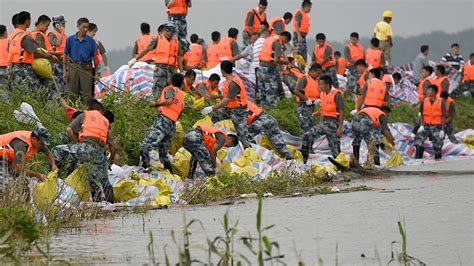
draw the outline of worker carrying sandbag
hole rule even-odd
[[[38,127],[33,132],[29,131],[16,131],[6,134],[0,135],[0,158],[2,167],[0,167],[0,180],[1,186],[5,186],[11,179],[11,177],[16,177],[22,174],[31,177],[36,177],[39,181],[44,181],[48,178],[45,174],[39,173],[28,169],[25,163],[31,160],[36,154],[39,151],[44,153],[53,171],[58,170],[52,155],[48,148],[50,139],[50,135],[47,129],[42,127]]]
[[[207,176],[211,176],[215,175],[215,169],[217,165],[216,161],[218,151],[225,146],[226,147],[235,147],[238,143],[238,139],[236,135],[226,133],[218,128],[201,125],[196,128],[186,133],[184,138],[183,147],[192,154],[191,163],[191,169],[187,178],[193,178],[197,166],[197,162],[199,162],[200,166]]]

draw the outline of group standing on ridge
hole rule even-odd
[[[394,35],[391,26],[393,13],[387,9],[371,33],[370,47],[366,49],[359,41],[359,32],[349,33],[350,42],[341,51],[336,51],[328,41],[331,36],[321,32],[315,34],[310,15],[314,4],[309,0],[301,1],[294,12],[289,11],[272,18],[267,17],[268,0],[259,0],[258,5],[245,13],[242,30],[230,26],[226,34],[213,30],[208,46],[197,34],[191,34],[188,42],[187,15],[193,5],[192,0],[165,0],[168,21],[157,27],[156,34],[148,22],[140,25],[141,34],[133,44],[132,58],[127,62],[130,69],[139,63],[154,65],[152,99],[147,106],[156,110],[156,117],[140,146],[140,163],[143,168],[151,167],[151,150],[157,150],[163,167],[173,173],[172,158],[169,154],[172,139],[184,108],[186,93],[208,104],[200,111],[203,116],[209,115],[214,123],[228,118],[232,121],[237,134],[229,134],[219,128],[201,125],[185,133],[183,146],[192,156],[189,178],[193,178],[198,163],[206,176],[216,175],[217,152],[224,147],[242,146],[248,148],[255,144],[257,135],[265,134],[275,149],[286,160],[295,159],[285,142],[276,119],[265,111],[278,108],[279,100],[285,97],[284,83],[295,100],[302,141],[301,151],[305,164],[313,154],[316,140],[324,136],[327,140],[332,158],[341,153],[340,141],[344,133],[346,97],[354,97],[356,104],[352,113],[353,155],[359,161],[361,142],[375,142],[374,163],[380,165],[380,149],[384,149],[383,138],[394,145],[394,138],[390,131],[388,119],[393,106],[390,92],[395,86],[408,82],[398,73],[389,73]],[[113,114],[94,98],[94,84],[99,78],[110,74],[106,48],[96,37],[99,27],[83,16],[76,21],[77,33],[66,35],[66,19],[62,16],[51,17],[40,15],[32,28],[31,14],[23,10],[12,17],[13,32],[8,33],[5,25],[0,25],[0,87],[11,92],[13,88],[35,93],[42,89],[47,92],[47,97],[57,97],[71,123],[65,130],[65,143],[48,150],[50,135],[45,128],[39,127],[33,131],[17,131],[0,135],[0,156],[3,166],[0,176],[3,183],[7,183],[7,176],[14,177],[22,173],[45,181],[46,175],[29,170],[24,162],[40,151],[45,154],[51,169],[71,173],[78,164],[88,164],[92,169],[88,174],[93,200],[113,202],[113,189],[107,178],[108,163],[113,163],[117,149],[110,128],[115,119]],[[429,47],[424,44],[414,63],[414,75],[418,88],[420,117],[413,131],[417,158],[423,158],[425,140],[430,138],[437,159],[441,159],[445,135],[453,143],[457,143],[452,121],[456,113],[456,104],[452,97],[447,69],[462,72],[463,80],[457,91],[470,90],[474,99],[474,53],[466,63],[459,53],[460,45],[455,43],[437,66],[430,66],[428,59]],[[243,80],[234,70],[237,61],[243,58],[250,61],[251,73],[255,73],[255,94],[251,96]],[[40,74],[35,64],[45,59],[52,63],[52,80]],[[196,81],[196,70],[220,67],[220,73],[212,74],[208,79]],[[67,100],[82,100],[87,109],[79,111],[67,104]],[[316,44],[313,50],[308,51],[307,38],[315,36]],[[341,89],[338,76],[346,76],[346,87]],[[242,36],[243,46],[239,45],[238,36]]]

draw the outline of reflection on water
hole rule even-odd
[[[264,225],[277,224],[268,234],[273,241],[278,241],[289,265],[295,265],[299,253],[304,261],[311,265],[320,257],[326,264],[335,265],[336,256],[340,264],[353,264],[378,265],[377,253],[384,266],[390,259],[391,241],[400,240],[396,221],[405,221],[408,241],[408,253],[431,265],[473,265],[473,209],[473,180],[471,176],[457,176],[453,177],[400,177],[351,182],[353,186],[363,185],[387,189],[394,193],[387,193],[372,191],[293,198],[264,199]],[[123,263],[149,263],[147,247],[149,240],[149,231],[153,232],[158,260],[163,261],[163,247],[167,245],[167,252],[174,262],[176,249],[170,234],[170,230],[181,231],[183,222],[183,212],[188,220],[195,219],[202,221],[206,232],[198,225],[192,227],[191,244],[196,247],[193,254],[203,260],[207,261],[207,254],[204,250],[206,235],[212,238],[218,235],[223,235],[221,221],[224,213],[228,211],[232,220],[239,219],[239,234],[244,235],[248,232],[255,233],[255,217],[257,206],[256,200],[249,200],[244,204],[225,206],[175,208],[168,210],[152,211],[143,216],[133,215],[110,221],[95,221],[86,225],[81,231],[66,232],[52,241],[52,254],[61,257],[106,257],[107,261]],[[236,246],[239,252],[246,249],[241,246]],[[339,250],[336,255],[336,244]]]

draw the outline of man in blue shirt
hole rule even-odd
[[[77,23],[78,31],[76,34],[72,35],[67,38],[64,53],[64,80],[68,86],[70,93],[70,97],[74,102],[78,96],[82,96],[83,100],[86,101],[91,98],[93,98],[93,59],[96,49],[96,43],[94,39],[87,35],[87,32],[89,24],[89,20],[86,18],[80,18]]]

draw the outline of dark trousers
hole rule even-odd
[[[93,98],[92,88],[93,84],[93,74],[94,76],[92,65],[87,64],[83,64],[71,63],[74,65],[68,67],[68,80],[67,85],[69,89],[70,95],[71,100],[76,101],[78,97],[82,97],[85,103],[89,99]]]

